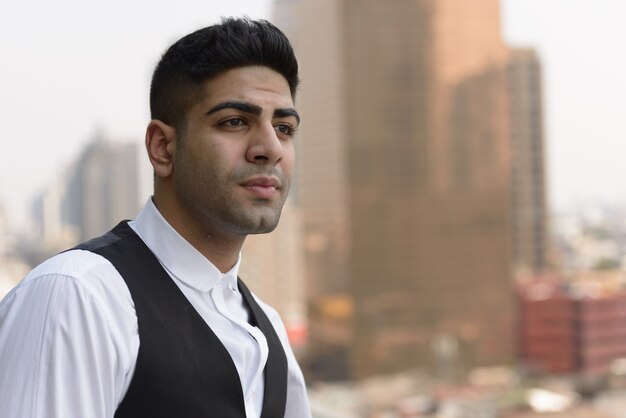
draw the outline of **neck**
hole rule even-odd
[[[177,229],[177,230],[188,242],[202,254],[223,273],[229,271],[237,262],[245,237],[237,240],[227,240],[224,236],[211,233],[206,233],[201,236],[195,236],[190,234],[186,235]]]
[[[153,202],[161,214],[172,227],[188,242],[223,273],[229,271],[236,264],[243,244],[245,240],[245,236],[207,228],[197,222],[193,222],[179,207],[173,207],[167,199],[159,198],[155,196]]]

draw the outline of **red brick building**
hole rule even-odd
[[[626,291],[604,292],[584,292],[577,294],[566,287],[553,282],[535,282],[524,287],[520,292],[521,323],[520,342],[520,349],[522,357],[529,366],[546,372],[559,373],[603,374],[607,372],[612,361],[621,357],[626,357]]]

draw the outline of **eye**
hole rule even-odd
[[[234,118],[228,119],[220,123],[221,126],[230,127],[238,127],[245,126],[245,121],[241,118],[236,117],[238,118]]]
[[[287,136],[292,136],[295,134],[296,128],[288,124],[277,124],[276,126],[275,124],[275,129],[280,133]]]

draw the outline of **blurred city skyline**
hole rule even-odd
[[[38,2],[34,13],[32,4],[13,3],[0,17],[0,51],[4,59],[0,71],[0,134],[4,139],[8,157],[0,167],[0,203],[7,211],[10,219],[18,224],[23,221],[35,194],[45,187],[48,180],[72,162],[84,146],[100,131],[108,138],[141,143],[149,116],[147,101],[150,72],[163,49],[184,32],[212,23],[225,15],[246,15],[256,18],[269,18],[272,0],[217,2],[184,1],[174,8],[166,2],[100,3],[89,5],[63,0],[55,3]],[[626,175],[621,175],[626,133],[626,109],[619,104],[626,91],[626,82],[620,75],[626,71],[626,63],[619,53],[618,44],[626,35],[617,18],[626,4],[609,0],[594,1],[586,0],[501,0],[502,30],[505,41],[514,46],[529,46],[536,49],[543,66],[549,202],[553,208],[564,209],[576,202],[626,203]]]
[[[271,0],[222,3],[183,1],[174,10],[163,2],[84,6],[64,0],[52,5],[42,4],[36,15],[18,4],[0,19],[0,50],[6,64],[0,67],[0,134],[6,137],[9,155],[0,169],[0,297],[42,259],[110,228],[117,220],[132,217],[151,192],[151,173],[142,145],[148,114],[149,77],[163,49],[178,37],[227,15],[272,19],[292,40],[301,64],[302,87],[296,104],[304,119],[298,140],[298,184],[283,211],[280,225],[273,234],[249,237],[243,248],[242,276],[281,315],[311,390],[315,418],[350,417],[410,416],[429,411],[441,417],[498,416],[497,410],[535,409],[530,400],[520,398],[529,377],[568,372],[568,409],[589,392],[621,388],[614,405],[626,399],[626,371],[614,371],[615,361],[626,359],[626,330],[613,324],[626,318],[626,176],[621,175],[625,111],[620,102],[626,87],[620,76],[626,69],[615,51],[624,34],[609,0],[396,0],[387,3],[364,0]],[[32,234],[11,234],[1,207],[8,208],[11,229],[26,229],[31,209],[34,213]],[[624,377],[623,382],[585,381],[586,371]],[[578,211],[585,203],[624,204],[621,210]],[[566,299],[566,322],[550,322],[550,313]],[[546,211],[545,189],[554,212]],[[478,390],[467,400],[467,387]],[[514,394],[516,403],[500,402]]]

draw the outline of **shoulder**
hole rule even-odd
[[[5,366],[0,374],[0,398],[14,399],[9,405],[10,416],[62,416],[85,416],[96,410],[103,412],[97,416],[113,416],[108,411],[113,411],[126,378],[133,367],[138,347],[137,322],[130,294],[123,280],[106,259],[86,251],[73,250],[55,256],[33,269],[0,303],[0,356]],[[50,412],[55,408],[63,408],[63,415]],[[81,402],[75,402],[76,390],[80,391]],[[68,390],[70,382],[75,390]]]
[[[51,353],[69,345],[75,347],[87,344],[92,339],[99,342],[95,346],[110,345],[119,351],[130,352],[137,332],[137,321],[132,299],[123,279],[111,264],[101,256],[82,250],[72,250],[52,257],[35,268],[13,289],[0,302],[0,351],[8,351],[9,346],[14,354],[22,358],[22,353],[32,351],[33,358],[42,357],[45,350]]]
[[[57,255],[45,261],[34,269],[13,289],[5,297],[0,304],[0,315],[10,315],[9,311],[24,317],[25,311],[32,310],[46,316],[46,320],[53,320],[59,315],[89,311],[97,312],[104,317],[127,318],[134,316],[134,308],[129,291],[120,275],[106,259],[96,254],[82,250],[72,250]]]
[[[33,269],[14,289],[16,293],[29,291],[33,288],[59,287],[80,289],[86,295],[99,299],[108,296],[113,292],[119,295],[130,294],[122,278],[110,262],[100,255],[84,250],[71,250],[59,254],[45,261]]]
[[[48,259],[36,267],[26,276],[21,284],[26,284],[40,277],[46,276],[59,275],[78,278],[100,271],[105,270],[111,265],[106,259],[97,254],[84,250],[73,249],[56,255]]]

